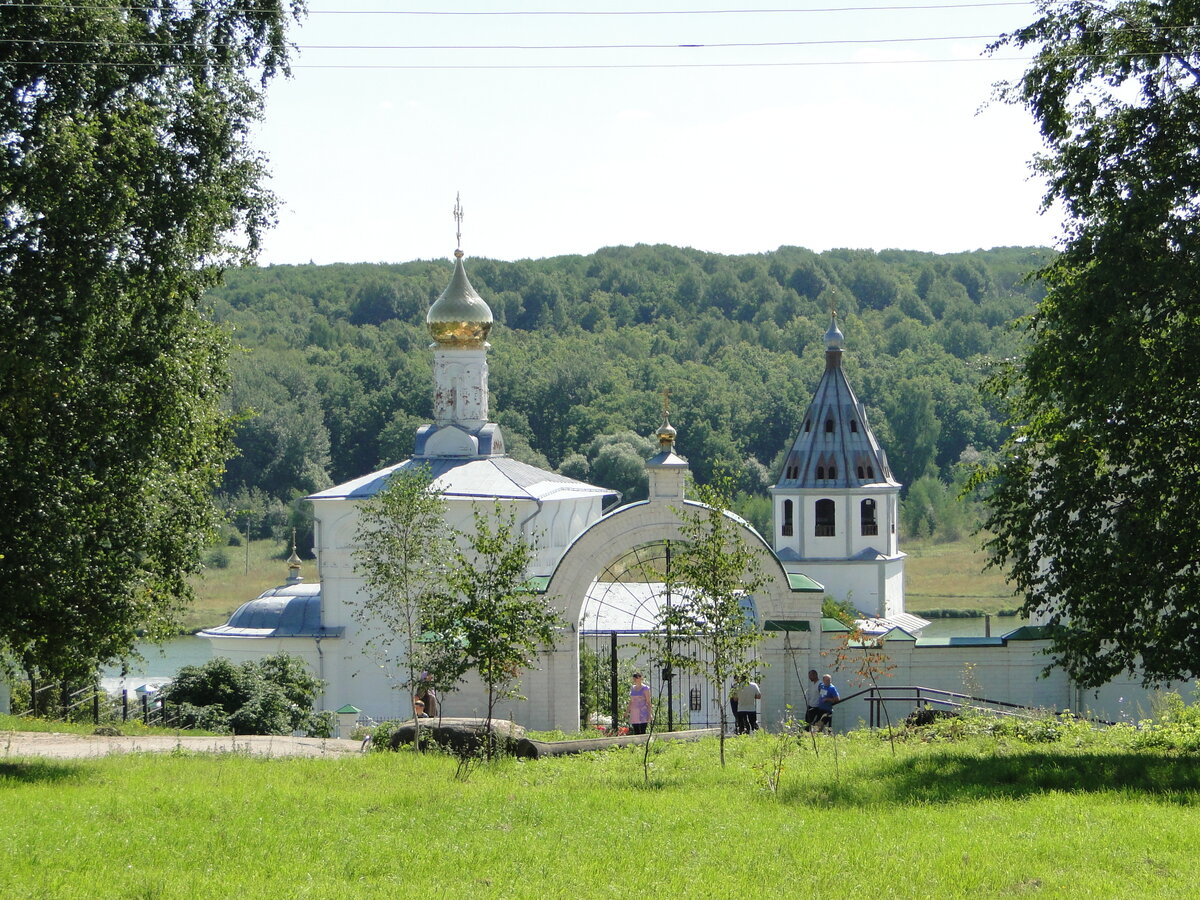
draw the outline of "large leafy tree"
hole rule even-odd
[[[1094,3],[1046,1],[1036,22],[1002,39],[999,45],[1038,48],[1025,77],[1003,89],[1006,99],[1027,106],[1039,124],[1047,147],[1035,165],[1048,180],[1047,204],[1060,204],[1067,221],[1062,253],[1041,272],[1049,293],[1029,322],[1032,342],[1020,365],[999,386],[1010,395],[1014,432],[995,475],[988,529],[993,560],[1009,566],[1029,612],[1044,612],[1061,628],[1053,644],[1054,660],[1083,686],[1095,686],[1126,670],[1151,683],[1200,675],[1200,393],[1200,208],[1200,51],[1197,44],[1200,4],[1191,0],[1134,0]]]
[[[0,504],[0,645],[28,671],[76,677],[131,651],[139,629],[156,638],[168,632],[189,591],[185,575],[197,566],[201,538],[213,520],[211,494],[228,447],[228,426],[218,409],[224,385],[224,337],[203,315],[199,299],[223,267],[248,257],[271,214],[271,197],[259,187],[263,162],[247,144],[247,130],[261,113],[262,89],[286,61],[286,0],[94,0],[86,4],[10,3],[0,16]]]

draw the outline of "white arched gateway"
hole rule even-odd
[[[647,462],[650,485],[649,500],[623,506],[592,523],[573,540],[545,585],[545,595],[569,625],[554,648],[542,654],[540,671],[526,673],[527,718],[532,722],[546,721],[550,727],[571,731],[578,727],[580,710],[579,636],[584,627],[589,605],[607,589],[599,580],[617,561],[643,548],[683,540],[679,513],[702,505],[684,498],[687,462],[674,452],[675,430],[666,424],[659,431],[661,452]],[[816,665],[820,639],[822,586],[802,575],[787,573],[763,537],[740,518],[734,517],[747,544],[759,554],[764,583],[745,604],[767,635],[757,654],[765,671],[762,709],[767,723],[781,720],[788,704],[803,710],[803,697],[797,673]]]

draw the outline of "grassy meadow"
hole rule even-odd
[[[1132,748],[1082,733],[1050,745],[996,737],[949,743],[908,738],[893,756],[881,736],[861,733],[792,744],[775,792],[766,785],[781,741],[764,733],[729,741],[727,768],[718,767],[716,742],[652,745],[649,781],[644,780],[640,747],[537,761],[504,760],[475,770],[466,783],[454,780],[455,761],[445,756],[382,752],[346,758],[270,759],[179,752],[69,761],[0,757],[0,895],[16,898],[360,898],[366,896],[526,898],[636,896],[683,897],[903,897],[1176,898],[1200,894],[1193,849],[1200,840],[1200,759]]]
[[[982,571],[987,559],[979,549],[977,538],[967,538],[953,543],[905,542],[902,547],[908,555],[906,562],[906,607],[913,612],[947,608],[976,610],[982,615],[1014,608],[1017,602],[1000,573],[994,570]],[[185,617],[184,630],[188,632],[223,623],[237,607],[269,588],[283,583],[289,573],[284,558],[289,550],[280,543],[272,540],[251,541],[249,567],[247,571],[245,546],[223,548],[228,564],[222,568],[211,566],[193,580],[198,600]],[[316,580],[316,561],[305,561],[301,572],[306,580]]]
[[[1014,597],[1001,572],[994,569],[983,571],[988,558],[979,547],[980,538],[969,537],[955,542],[905,541],[900,548],[909,555],[905,563],[905,586],[906,609],[917,614],[933,609],[953,609],[976,610],[979,615],[995,614],[1002,610],[1010,610],[1019,605],[1019,598]]]
[[[202,628],[223,624],[240,605],[256,597],[265,590],[283,583],[288,575],[286,557],[291,550],[278,541],[267,539],[250,542],[248,564],[246,545],[215,548],[223,557],[226,564],[222,566],[213,565],[211,549],[206,555],[208,562],[203,572],[191,579],[198,599],[185,616],[182,625],[184,631],[193,632]],[[316,561],[304,561],[301,573],[309,582],[317,579]]]

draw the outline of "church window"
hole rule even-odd
[[[826,419],[825,426],[825,433],[832,433],[834,430],[834,421],[831,417]]]
[[[696,712],[702,711],[702,702],[701,691],[699,687],[692,687],[689,691],[689,711]]]
[[[857,477],[860,481],[864,479],[864,469],[861,465],[857,467]]]
[[[850,420],[850,431],[857,434],[858,430],[857,420]]]
[[[816,478],[819,480],[825,480],[825,467],[819,464],[816,468]]]
[[[835,502],[831,499],[821,499],[815,503],[815,536],[835,536]]]
[[[829,479],[836,479],[837,475],[837,468],[835,465],[831,465],[828,471],[828,475]]]
[[[874,499],[866,499],[861,502],[860,508],[861,530],[861,534],[865,536],[878,535],[878,525],[876,515],[876,504]]]
[[[791,499],[783,501],[783,513],[782,536],[791,536],[794,532],[794,505]]]

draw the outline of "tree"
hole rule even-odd
[[[395,687],[403,688],[411,698],[417,688],[421,669],[439,668],[429,654],[435,645],[421,642],[424,620],[432,615],[431,609],[445,590],[446,565],[454,549],[454,534],[446,522],[446,504],[442,492],[432,485],[428,466],[413,470],[396,470],[385,488],[361,506],[354,553],[356,571],[363,577],[366,588],[352,614],[368,634],[367,646],[378,658]]]
[[[228,449],[228,426],[218,407],[225,384],[225,334],[202,313],[201,294],[223,267],[249,257],[271,215],[271,197],[258,186],[264,165],[247,143],[248,128],[261,114],[262,89],[286,62],[284,0],[148,0],[134,4],[99,0],[88,5],[16,3],[0,16],[0,204],[0,454],[1,562],[0,646],[24,668],[48,676],[78,676],[130,653],[142,629],[151,640],[169,635],[190,591],[185,575],[197,567],[204,538],[215,518],[211,495]]]
[[[230,493],[253,486],[282,501],[290,500],[296,493],[309,494],[329,486],[330,441],[311,367],[276,351],[260,350],[252,354],[236,354],[230,359],[231,384],[225,405],[236,417],[233,439],[237,453],[228,461],[222,481],[225,491]]]
[[[1200,276],[1200,161],[1200,56],[1194,38],[1200,3],[1157,0],[1100,4],[1044,2],[1039,20],[996,44],[1039,49],[1022,79],[1003,87],[1002,96],[1031,110],[1047,145],[1035,166],[1049,180],[1045,204],[1060,203],[1068,219],[1062,253],[1040,271],[1049,293],[1027,323],[1032,341],[1020,365],[996,382],[996,391],[1008,397],[1014,431],[994,472],[985,529],[995,535],[987,543],[994,564],[1008,566],[1027,613],[1045,613],[1055,625],[1053,660],[1084,688],[1098,686],[1124,671],[1151,683],[1200,676],[1200,476],[1200,311],[1195,298]]]
[[[752,654],[764,636],[752,614],[743,605],[743,600],[764,584],[759,564],[760,553],[747,543],[742,525],[729,514],[728,482],[698,486],[698,496],[703,507],[679,510],[683,543],[675,548],[667,581],[673,602],[660,609],[655,638],[664,663],[672,669],[696,674],[707,679],[716,692],[720,718],[719,755],[724,767],[729,684],[750,680],[756,666]],[[681,652],[682,643],[665,639],[668,635],[684,639],[699,653]]]
[[[473,669],[487,688],[485,748],[490,757],[496,746],[490,735],[496,702],[514,696],[521,669],[532,667],[538,648],[553,644],[556,630],[564,625],[558,614],[527,586],[528,568],[534,557],[534,546],[516,530],[514,515],[505,516],[497,503],[492,522],[486,512],[478,508],[474,512],[474,531],[467,539],[467,546],[456,548],[445,579],[446,593],[431,609],[425,624],[441,637],[440,647],[448,664],[444,670],[456,683]]]

